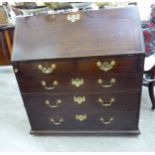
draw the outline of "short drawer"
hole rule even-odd
[[[95,112],[102,111],[135,111],[139,106],[139,92],[130,92],[126,93],[118,93],[104,94],[100,93],[96,94],[79,93],[68,95],[61,95],[41,94],[37,94],[23,95],[24,102],[26,107],[31,110],[32,109],[37,109],[41,112],[39,113],[45,112],[49,113],[53,111],[63,112],[72,110],[73,111],[97,111]]]
[[[99,73],[106,74],[110,72],[111,73],[130,73],[137,72],[141,71],[141,68],[143,68],[143,57],[136,55],[129,56],[131,55],[128,56],[114,56],[104,57],[76,58],[70,59],[50,60],[41,60],[35,61],[17,62],[13,64],[15,72],[17,72],[16,74],[20,75],[20,77],[36,77],[44,76],[46,77],[52,75],[64,75],[80,73]]]
[[[44,113],[35,113],[35,111],[28,111],[28,114],[32,129],[33,130],[39,130],[66,131],[73,131],[71,130],[78,131],[90,131],[95,130],[93,131],[116,130],[137,130],[138,128],[138,113],[136,112],[110,112],[96,113],[92,112],[86,113],[88,112],[83,113],[77,112],[75,113],[70,111],[70,112],[59,113],[57,112],[51,112],[50,114]]]
[[[116,73],[114,74],[109,74],[105,75],[99,74],[78,74],[74,76],[56,76],[46,77],[41,77],[37,79],[33,78],[18,78],[19,85],[23,93],[43,92],[58,93],[65,93],[86,92],[95,92],[103,92],[101,93],[108,92],[112,92],[119,91],[117,92],[126,91],[137,90],[141,89],[141,74],[135,73],[122,74]]]

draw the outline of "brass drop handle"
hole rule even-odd
[[[38,66],[39,71],[40,69],[43,74],[48,74],[53,73],[56,68],[56,64],[51,64],[49,67],[43,66],[40,64]]]
[[[106,62],[97,61],[96,65],[100,68],[99,69],[106,72],[113,69],[116,64],[116,61],[112,60],[111,62],[105,61]]]
[[[54,80],[52,83],[52,86],[47,86],[47,85],[46,81],[41,81],[41,85],[47,90],[51,90],[55,89],[58,84],[58,81]]]
[[[102,116],[100,119],[101,123],[107,125],[112,123],[114,119],[115,118],[111,117],[106,121]]]
[[[65,119],[61,118],[57,120],[53,119],[55,118],[50,118],[50,121],[55,125],[60,125],[65,121],[63,120]]]
[[[109,82],[109,84],[104,84],[104,80],[102,79],[98,79],[98,85],[99,83],[101,87],[106,88],[112,87],[116,82],[116,79],[115,78],[111,78]]]
[[[45,105],[51,108],[55,108],[59,107],[62,102],[59,98],[55,103],[56,104],[50,104],[52,103],[48,100],[45,100]]]
[[[105,103],[104,99],[100,97],[99,99],[98,97],[98,101],[102,106],[107,107],[111,106],[114,101],[115,103],[115,98],[111,97],[108,103]]]

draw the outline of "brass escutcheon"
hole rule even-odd
[[[77,114],[76,113],[75,118],[81,122],[85,121],[87,119],[87,115],[85,114]]]
[[[73,22],[74,22],[80,19],[80,15],[78,14],[68,14],[67,16],[67,20]]]
[[[81,78],[74,78],[76,79],[71,79],[71,84],[76,87],[78,88],[79,87],[83,85],[84,83],[84,79],[83,78],[79,79]]]
[[[14,72],[17,73],[18,71],[18,69],[14,69]]]
[[[75,103],[81,104],[85,102],[86,100],[85,96],[74,96],[73,99]]]

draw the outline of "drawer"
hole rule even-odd
[[[14,63],[14,68],[17,73],[15,73],[21,76],[19,77],[36,77],[36,78],[44,75],[46,77],[50,75],[64,75],[80,73],[99,73],[106,74],[110,72],[111,73],[119,73],[117,72],[123,73],[138,72],[143,68],[142,57],[131,55],[133,56],[116,56],[88,58],[79,58],[56,60],[29,61],[23,62]]]
[[[33,78],[22,78],[22,80],[19,76],[18,80],[20,88],[23,93],[43,92],[58,93],[65,93],[86,92],[92,92],[92,91],[105,93],[106,92],[114,92],[118,91],[119,92],[124,91],[139,90],[141,87],[141,75],[137,73],[124,74],[114,73],[112,74],[105,75],[99,74],[95,74],[97,75],[91,74],[78,74],[74,76],[56,76],[46,77],[41,77],[37,79]]]
[[[44,94],[39,94],[23,95],[24,102],[26,107],[31,110],[32,109],[37,109],[41,112],[39,113],[45,112],[60,111],[62,112],[71,110],[76,112],[77,111],[97,111],[95,112],[102,111],[133,111],[139,108],[139,92],[129,92],[127,93],[118,93],[104,94],[100,93],[96,94],[86,94],[78,93],[71,95],[54,95],[48,94],[42,95]]]
[[[88,112],[83,113],[77,112],[76,113],[69,111],[71,112],[61,113],[56,112],[46,113],[38,113],[35,111],[28,111],[28,114],[32,129],[33,130],[43,130],[62,131],[72,131],[70,130],[79,131],[90,131],[95,130],[93,131],[116,130],[137,130],[138,120],[138,113],[136,112],[105,112],[95,113],[91,111],[92,112],[86,113]]]

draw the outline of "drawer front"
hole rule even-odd
[[[97,111],[95,112],[102,111],[135,111],[139,106],[139,92],[129,92],[127,93],[123,93],[103,94],[102,93],[96,94],[85,94],[79,93],[71,95],[53,95],[49,94],[49,95],[38,94],[36,95],[34,94],[23,96],[23,98],[25,102],[25,106],[27,106],[29,110],[30,109],[36,109],[40,110],[41,114],[44,111],[49,113],[56,110],[56,111],[61,112],[69,111],[71,110],[76,112],[76,111],[80,112],[81,111]]]
[[[85,113],[75,112],[77,113],[70,112],[72,111],[64,113],[52,112],[50,114],[44,113],[35,113],[35,111],[28,111],[28,115],[31,123],[32,130],[51,130],[56,131],[60,130],[64,131],[66,130],[85,131],[83,130],[90,131],[95,130],[99,131],[110,130],[137,130],[138,123],[137,112],[103,112],[97,113],[93,112]]]
[[[60,93],[66,93],[85,92],[103,92],[101,93],[109,92],[113,92],[117,91],[119,92],[124,91],[139,90],[141,87],[141,75],[137,73],[123,74],[116,73],[114,74],[109,74],[105,75],[99,74],[94,75],[94,74],[85,75],[79,74],[75,76],[52,76],[47,78],[41,77],[39,79],[31,78],[24,79],[23,77],[21,80],[20,76],[18,79],[19,85],[23,93],[41,92]]]
[[[105,74],[109,72],[112,73],[119,73],[117,72],[124,73],[139,72],[143,66],[142,59],[142,57],[131,55],[133,56],[118,56],[90,58],[83,58],[56,60],[31,61],[14,63],[14,68],[17,72],[18,69],[18,74],[22,77],[39,77],[43,75],[46,77],[50,75],[64,75],[80,73],[100,73]]]

